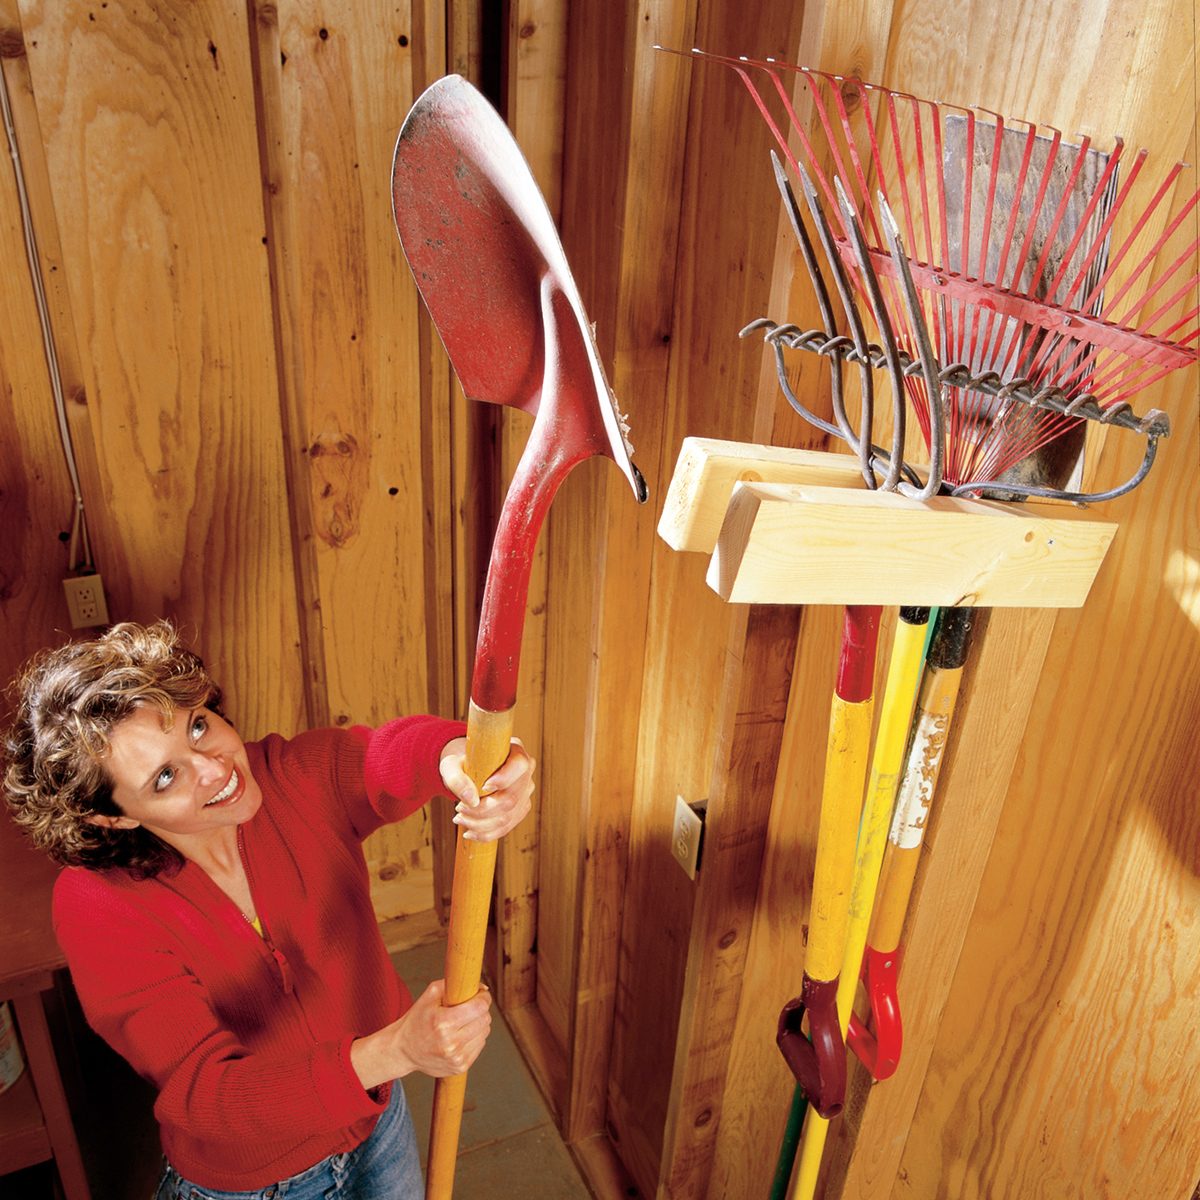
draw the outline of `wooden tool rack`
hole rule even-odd
[[[845,1116],[834,1128],[827,1169],[859,1180],[899,1156],[920,1095],[1025,726],[1028,690],[1042,669],[1056,609],[1082,606],[1118,527],[1074,506],[935,499],[924,503],[866,490],[854,459],[844,456],[689,437],[683,442],[657,532],[675,550],[709,555],[708,585],[738,607],[731,649],[741,636],[741,654],[731,655],[719,711],[728,713],[707,805],[703,881],[696,894],[663,1157],[668,1195],[711,1195],[722,1139],[738,1128],[781,1128],[791,1083],[770,1035],[778,1010],[800,987],[822,763],[810,750],[821,742],[829,692],[796,686],[833,671],[840,604],[970,605],[991,609],[978,634],[907,924],[907,973],[901,980],[906,1049],[896,1077],[874,1088],[864,1069],[852,1069]],[[829,623],[829,636],[799,636],[801,623]],[[729,1088],[731,1080],[761,1079],[760,1088]],[[880,682],[888,664],[883,652],[876,667]],[[813,662],[825,648],[829,669]]]

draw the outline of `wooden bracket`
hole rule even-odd
[[[684,438],[658,526],[658,533],[674,550],[712,553],[736,482],[762,482],[866,488],[856,460],[849,456],[709,439]]]
[[[941,497],[922,503],[897,494],[865,490],[856,462],[848,456],[687,439],[682,447],[658,533],[675,548],[712,551],[707,583],[725,600],[737,603],[805,604],[968,605],[994,607],[1078,607],[1083,604],[1118,526],[1095,519],[1079,507],[1055,503],[1004,503]]]

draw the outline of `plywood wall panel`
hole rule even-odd
[[[285,272],[281,274],[296,378],[294,452],[307,458],[308,496],[298,500],[311,514],[332,720],[376,722],[393,712],[421,710],[426,701],[424,475],[421,457],[422,405],[418,302],[393,225],[389,181],[396,136],[414,97],[410,13],[404,8],[350,10],[316,1],[275,6],[279,25],[280,64],[276,76],[262,82],[281,93],[278,161],[272,163],[272,190],[282,199]]]
[[[646,656],[650,578],[656,513],[665,489],[664,446],[680,196],[677,186],[685,150],[684,123],[691,73],[663,60],[653,44],[689,42],[695,18],[694,5],[684,0],[643,9],[635,21],[631,9],[573,11],[569,154],[587,169],[571,171],[572,249],[585,249],[591,277],[614,306],[604,310],[603,346],[611,348],[611,382],[619,404],[629,418],[636,461],[650,484],[650,503],[636,506],[623,479],[610,469],[604,472],[596,519],[591,651],[580,677],[587,704],[579,783],[582,837],[566,1134],[573,1141],[603,1136],[613,1022],[616,1009],[627,851],[636,791],[643,696],[637,683]],[[618,76],[590,47],[623,45],[630,67]],[[587,136],[588,112],[608,113],[603,137]]]
[[[609,505],[633,504],[632,496],[609,487],[610,463],[598,461],[582,465],[563,488],[548,525],[548,600],[546,618],[546,701],[544,735],[543,815],[539,881],[537,1005],[563,1054],[563,1082],[572,1094],[579,1085],[570,1062],[578,1048],[574,1031],[580,923],[591,906],[581,884],[588,851],[587,810],[590,798],[589,772],[597,747],[588,732],[594,719],[596,659],[601,650],[598,603],[606,585],[605,524]],[[618,211],[624,175],[627,126],[622,107],[622,80],[597,70],[599,59],[586,60],[581,48],[614,38],[621,42],[629,14],[617,6],[572,11],[565,54],[563,162],[570,162],[558,188],[564,245],[606,363],[611,365],[618,306],[618,276],[621,251]],[[586,144],[579,137],[587,112],[606,111],[611,115]],[[555,1099],[568,1124],[573,1119],[571,1096],[565,1094]],[[606,171],[610,187],[597,192],[599,172]]]
[[[1181,1117],[1200,1106],[1200,1038],[1179,1012],[1195,1007],[1200,958],[1194,931],[1200,918],[1200,831],[1191,780],[1200,768],[1194,722],[1200,699],[1200,645],[1194,596],[1159,583],[1197,553],[1200,498],[1192,471],[1175,451],[1198,444],[1195,373],[1182,374],[1162,395],[1177,416],[1169,453],[1144,489],[1116,505],[1122,531],[1085,610],[1060,616],[997,837],[901,1165],[911,1187],[938,1195],[1049,1197],[1068,1193],[1190,1197],[1200,1147],[1195,1123]]]
[[[325,721],[376,724],[390,716],[428,708],[428,650],[440,626],[427,620],[426,606],[434,537],[425,517],[435,459],[424,460],[427,423],[445,417],[446,399],[423,388],[425,368],[417,295],[393,226],[389,180],[396,137],[415,96],[413,26],[407,6],[347,8],[317,1],[275,5],[253,28],[270,49],[259,56],[275,245],[276,300],[282,352],[290,373],[284,420],[302,590],[317,607],[319,621],[310,630],[308,654],[321,668]],[[376,911],[389,918],[431,907],[433,852],[423,819],[381,829],[368,845]]]
[[[215,4],[145,8],[114,2],[99,8],[85,4],[23,5],[21,15],[59,228],[103,493],[88,498],[92,508],[107,510],[110,540],[97,545],[98,561],[120,564],[109,585],[113,616],[173,616],[198,640],[226,687],[230,708],[247,734],[297,726],[301,710],[292,564],[281,467],[262,207],[244,15]]]
[[[701,565],[660,545],[652,547],[652,573],[635,807],[631,824],[621,967],[610,1077],[610,1113],[626,1163],[646,1191],[657,1185],[694,890],[669,854],[675,796],[695,801],[707,794],[718,717],[713,705],[725,655],[738,650],[727,645],[731,617],[700,583]],[[767,160],[767,132],[741,104],[740,84],[730,72],[696,66],[692,74],[685,165],[678,184],[682,198],[669,383],[663,429],[663,476],[656,494],[662,495],[679,444],[685,435],[750,438],[760,350],[736,339],[748,311],[757,313],[765,303],[777,211],[771,176],[759,172]],[[762,53],[783,54],[799,37],[799,14],[770,5],[728,6],[697,6],[695,44],[728,47],[750,31]]]
[[[737,1080],[728,1077],[729,1047],[741,1004],[750,941],[756,913],[769,816],[778,769],[787,763],[782,753],[801,611],[793,606],[736,606],[734,635],[744,642],[741,656],[729,656],[716,707],[724,716],[709,789],[703,848],[690,939],[660,1175],[661,1197],[704,1195],[712,1173],[716,1134],[723,1120],[725,1096],[738,1093]]]
[[[1176,1117],[1195,1108],[1197,1046],[1170,1014],[1186,1003],[1197,967],[1194,946],[1176,935],[1197,917],[1195,810],[1177,783],[1195,775],[1196,624],[1184,583],[1198,538],[1198,501],[1191,466],[1198,451],[1195,369],[1135,397],[1139,411],[1154,405],[1172,413],[1173,433],[1148,481],[1134,495],[1105,506],[1102,516],[1121,522],[1116,543],[1084,609],[1058,618],[978,899],[909,1129],[882,1084],[866,1103],[844,1181],[836,1154],[827,1195],[874,1196],[898,1172],[893,1196],[1190,1195],[1197,1157],[1194,1130]],[[1160,177],[1175,158],[1195,156],[1195,6],[1166,2],[1144,12],[1121,4],[977,9],[967,22],[946,6],[899,6],[888,81],[918,90],[939,90],[1105,137],[1118,133],[1152,149],[1150,166]],[[1101,486],[1129,476],[1142,451],[1136,440],[1112,434],[1091,467]],[[960,57],[921,59],[927,25],[963,49]],[[1016,53],[1002,55],[979,32],[1011,21],[1017,25]],[[1050,59],[1064,56],[1070,69],[1050,69]]]
[[[829,705],[820,700],[832,696],[842,615],[835,606],[804,610],[766,836],[767,842],[754,918],[747,939],[741,1002],[729,1037],[726,1086],[714,1139],[710,1179],[693,1194],[717,1198],[743,1187],[748,1195],[768,1195],[794,1082],[774,1042],[775,1023],[784,1004],[798,992],[802,975],[805,931],[810,902],[824,757],[815,751],[827,733]]]

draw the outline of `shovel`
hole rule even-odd
[[[393,163],[392,192],[397,232],[415,280],[467,398],[520,408],[536,418],[503,505],[494,539],[482,603],[468,714],[466,770],[478,787],[508,758],[530,571],[537,535],[556,492],[573,466],[598,454],[611,458],[626,476],[639,503],[649,497],[645,481],[632,462],[626,424],[606,381],[591,328],[547,206],[521,151],[502,119],[469,82],[447,75],[420,95],[400,130]],[[478,992],[496,857],[496,843],[467,840],[457,838],[445,974],[445,1004],[463,1003]],[[441,1200],[451,1197],[466,1084],[466,1073],[436,1081],[426,1197]]]

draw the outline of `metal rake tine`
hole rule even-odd
[[[829,294],[810,238],[801,217],[796,199],[779,156],[772,149],[771,159],[776,182],[813,286],[825,331],[830,338],[835,337],[838,331]],[[839,354],[831,354],[831,398],[834,414],[843,416],[837,428],[819,418],[798,400],[788,380],[781,348],[777,336],[773,343],[775,351],[778,377],[785,396],[792,408],[812,424],[836,436],[843,436],[845,427],[842,371],[843,357]]]
[[[806,200],[847,317],[858,358],[864,409],[872,410],[874,381],[869,359],[869,345],[861,317],[854,299],[850,283],[837,251],[833,235],[808,174],[798,165],[798,169]],[[855,438],[843,405],[835,405],[835,415],[843,431],[843,436],[859,457],[865,481],[874,489],[876,483],[871,463],[869,436],[861,442]]]
[[[940,491],[944,476],[945,442],[945,418],[943,392],[937,364],[897,224],[890,207],[883,203],[881,209],[882,222],[888,241],[891,254],[898,267],[902,286],[901,290],[918,350],[929,399],[930,433],[930,474],[925,486],[914,498],[922,500],[929,499]]]
[[[844,438],[843,430],[813,413],[796,397],[788,376],[782,348],[785,343],[789,348],[799,348],[835,359],[839,365],[845,357],[857,363],[860,359],[851,339],[839,333],[831,337],[816,329],[804,330],[793,324],[778,325],[768,318],[757,318],[739,331],[739,338],[744,338],[761,329],[765,329],[764,339],[775,353],[778,380],[781,390],[793,409],[815,427],[835,437]],[[901,461],[899,471],[915,490],[920,488],[921,480],[915,471],[907,462]],[[890,466],[889,454],[879,445],[871,443],[872,465]],[[882,361],[882,351],[872,345],[868,360],[873,366]]]
[[[788,217],[810,275],[825,331],[831,336],[838,333],[829,294],[819,267],[811,239],[802,220],[797,201],[783,165],[775,151],[771,150],[770,155],[777,186],[781,194]]]
[[[862,231],[855,211],[848,198],[842,180],[835,175],[834,181],[835,191],[848,239],[857,252],[861,245],[859,289],[866,294],[879,321],[879,312],[870,286],[874,282],[877,292],[877,283],[870,269],[868,260],[866,271],[861,271],[861,264],[866,252]],[[864,465],[868,465],[869,454],[866,448],[869,444],[874,423],[874,388],[864,389],[861,399],[859,452]],[[897,455],[893,454],[893,470]]]
[[[868,249],[861,225],[839,179],[835,179],[835,187],[857,259],[862,280],[872,308],[879,331],[893,397],[893,432],[891,468],[882,486],[884,490],[896,490],[900,480],[900,466],[903,457],[907,410],[904,383],[895,336],[886,308],[879,281],[871,264]],[[869,441],[873,414],[864,403],[863,412],[864,439]]]

